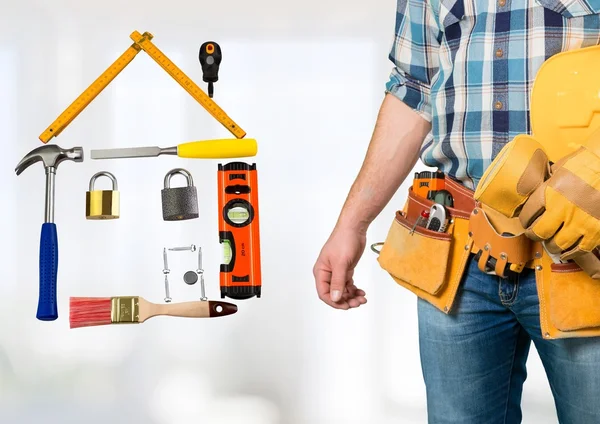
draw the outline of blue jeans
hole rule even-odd
[[[418,308],[421,361],[427,396],[428,423],[433,424],[521,424],[522,414],[520,405],[523,385],[526,378],[526,361],[532,340],[543,363],[553,394],[560,424],[600,424],[600,338],[587,338],[546,340],[542,337],[539,321],[539,302],[533,270],[526,269],[516,279],[506,280],[480,272],[475,261],[470,260],[452,314],[446,315],[419,298]]]

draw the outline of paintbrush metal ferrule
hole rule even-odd
[[[111,297],[111,322],[115,324],[124,324],[139,323],[139,296],[123,296],[121,297]]]

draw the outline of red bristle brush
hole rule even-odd
[[[89,297],[70,297],[70,328],[74,328],[115,324],[130,324],[141,323],[155,316],[168,316],[198,318],[214,318],[233,314],[237,312],[237,305],[219,301],[196,301],[168,304],[154,304],[138,296],[123,296],[121,297],[95,298]]]

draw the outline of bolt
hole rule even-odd
[[[169,248],[170,251],[188,251],[195,252],[196,250],[196,246],[193,244],[190,246],[177,247]]]
[[[165,300],[166,303],[170,303],[172,299],[170,296],[169,285],[169,283],[167,275],[165,275],[165,291],[166,295],[164,300]]]
[[[204,274],[202,263],[202,251],[201,246],[198,250],[198,267],[196,271],[199,276],[200,276],[201,292],[201,298],[202,302],[207,300],[205,289],[204,277],[203,272]]]

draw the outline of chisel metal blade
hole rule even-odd
[[[109,149],[91,150],[91,159],[105,159],[124,158],[147,157],[155,157],[167,152],[162,148],[154,146],[154,147],[119,148],[113,149]]]

